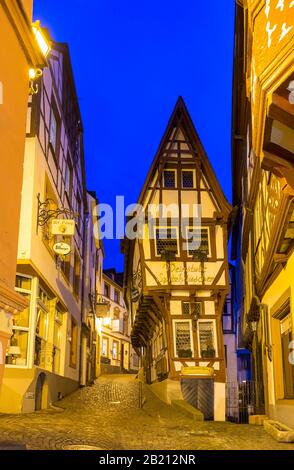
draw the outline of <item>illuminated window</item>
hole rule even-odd
[[[118,359],[118,353],[119,343],[117,341],[113,341],[112,346],[112,358],[116,360]]]
[[[214,321],[202,321],[198,323],[199,341],[200,349],[200,353],[201,357],[206,358],[212,358],[216,356],[215,338]]]
[[[48,319],[49,307],[49,298],[46,292],[40,287],[39,290],[39,296],[38,303],[36,324],[35,335],[35,341],[34,364],[36,365],[45,368],[45,354],[47,342]]]
[[[57,309],[56,308],[55,315],[54,327],[53,352],[53,371],[58,374],[60,373],[60,361],[62,342],[62,332],[63,318],[63,314]]]
[[[176,356],[184,358],[192,357],[192,352],[191,333],[191,321],[175,321],[174,324],[175,336]]]
[[[102,342],[101,353],[103,357],[107,357],[108,355],[108,339],[106,338],[102,338]]]
[[[23,311],[13,315],[12,320],[13,325],[12,328],[12,335],[9,341],[5,360],[6,364],[19,367],[23,367],[27,366],[28,360],[28,344],[30,321],[30,310],[31,292],[32,278],[21,275],[16,275],[16,286],[15,290],[20,294],[26,298],[29,304]]]
[[[282,352],[283,381],[284,383],[284,399],[294,399],[294,365],[290,363],[289,357],[291,349],[290,346],[293,342],[292,325],[292,318],[291,313],[287,313],[284,317],[280,319],[281,346]]]

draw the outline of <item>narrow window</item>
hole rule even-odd
[[[168,256],[175,257],[178,253],[178,247],[177,232],[176,228],[157,228],[156,231],[156,252],[157,256],[168,257]]]
[[[104,295],[105,297],[110,298],[110,288],[109,284],[105,283],[104,284]]]
[[[77,299],[79,297],[80,289],[80,260],[79,256],[76,251],[74,255],[74,270],[73,289],[74,293]]]
[[[101,353],[103,357],[107,357],[108,355],[108,339],[106,338],[102,338],[102,346]]]
[[[191,311],[190,306],[190,302],[182,302],[182,314],[185,315],[190,315]]]
[[[205,260],[210,255],[209,236],[209,229],[200,227],[198,228],[188,228],[188,237],[187,241],[188,255],[198,260]]]
[[[291,352],[290,346],[293,340],[292,327],[291,317],[291,313],[290,313],[280,320],[281,344],[282,353],[283,369],[284,393],[284,398],[293,399],[294,397],[294,365],[290,363],[289,357]]]
[[[182,314],[185,315],[191,315],[199,317],[201,315],[202,311],[202,303],[200,302],[189,302],[183,301],[182,304]]]
[[[54,100],[52,97],[51,115],[50,119],[49,138],[49,142],[51,150],[55,159],[57,161],[58,153],[59,138],[60,132],[60,120],[59,118],[57,108]]]
[[[70,360],[69,364],[71,368],[76,368],[77,364],[77,345],[78,333],[78,329],[77,324],[73,318],[71,318],[71,329],[70,348]]]
[[[185,322],[180,321],[182,322],[175,322],[175,336],[176,352],[176,356],[181,358],[185,358],[192,357],[191,334],[190,323],[189,321]]]
[[[193,170],[183,170],[182,173],[182,188],[193,188],[195,187],[194,180],[194,174]]]
[[[164,170],[163,180],[164,186],[164,188],[175,188],[176,186],[176,171],[174,170]]]
[[[54,328],[53,349],[53,371],[58,374],[60,373],[61,357],[62,338],[62,334],[63,314],[57,309],[56,308],[55,315]]]
[[[112,346],[112,358],[115,360],[119,359],[118,358],[118,347],[119,345],[117,341],[113,341]]]
[[[215,344],[214,327],[214,323],[211,321],[202,321],[198,323],[199,337],[200,349],[200,353],[202,358],[214,358],[216,355]]]
[[[119,303],[120,299],[120,294],[118,290],[116,289],[114,289],[114,301],[117,303]]]
[[[69,205],[71,205],[72,201],[73,178],[73,167],[71,161],[69,153],[68,155],[66,164],[65,181],[65,192],[66,192]]]

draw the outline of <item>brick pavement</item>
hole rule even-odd
[[[92,387],[81,388],[76,392],[60,401],[56,408],[25,415],[10,415],[0,414],[0,441],[17,441],[25,443],[29,449],[74,449],[83,446],[109,450],[138,449],[150,450],[161,449],[196,450],[263,449],[272,450],[277,449],[294,450],[294,444],[279,444],[259,426],[239,425],[230,423],[196,422],[163,403],[145,387],[144,392],[146,402],[141,410],[138,406],[138,382],[134,376],[123,375],[101,376]]]

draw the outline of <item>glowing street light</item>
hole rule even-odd
[[[51,49],[51,48],[50,44],[45,35],[41,27],[39,19],[32,24],[32,26],[33,32],[37,41],[39,47],[45,58],[47,57]]]

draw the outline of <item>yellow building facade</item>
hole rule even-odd
[[[0,388],[4,369],[6,346],[12,332],[12,318],[14,314],[18,314],[26,305],[25,299],[14,290],[15,280],[17,249],[24,153],[28,95],[29,91],[29,70],[42,68],[46,64],[44,56],[39,48],[32,30],[32,0],[25,0],[21,2],[10,0],[1,0],[0,5],[0,132],[1,153],[0,174],[0,211],[1,215],[0,228]]]
[[[84,302],[83,290],[85,283],[86,268],[84,264],[85,224],[88,203],[85,189],[82,124],[76,97],[68,47],[64,44],[53,43],[46,68],[39,83],[39,93],[30,97],[27,113],[27,122],[18,249],[17,272],[15,290],[28,302],[28,307],[12,318],[12,335],[6,353],[6,365],[0,397],[0,411],[12,413],[30,412],[44,408],[77,388],[80,382],[80,372],[81,336],[84,308],[90,309]],[[60,232],[66,235],[55,235],[53,220],[61,221]],[[70,251],[61,256],[57,250],[64,244]],[[73,229],[72,234],[67,234],[66,220]],[[93,281],[95,287],[95,275]]]
[[[239,208],[233,235],[233,255],[238,261],[239,311],[244,341],[252,351],[252,367],[257,399],[255,413],[265,415],[294,427],[294,363],[293,358],[294,340],[294,244],[294,171],[293,167],[294,147],[294,2],[270,0],[265,1],[237,1],[236,12],[235,54],[233,109],[233,201]]]

